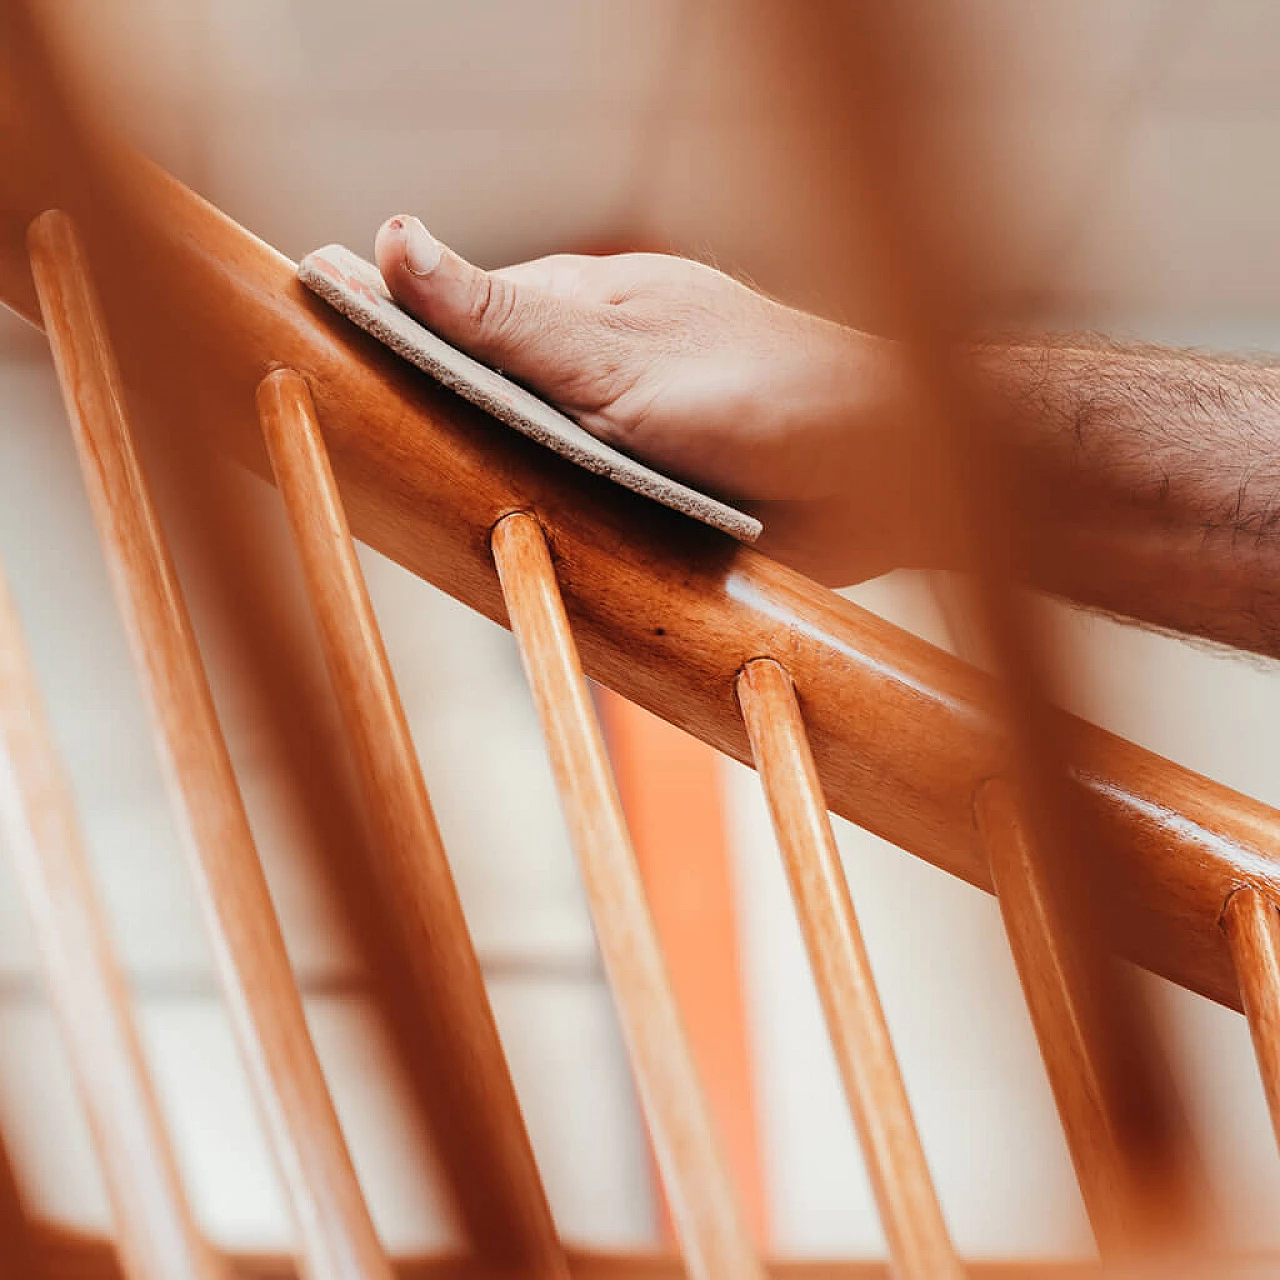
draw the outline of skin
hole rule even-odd
[[[689,483],[749,506],[765,521],[765,551],[835,586],[900,566],[955,567],[945,521],[947,482],[929,440],[914,432],[903,361],[893,342],[792,309],[701,263],[666,255],[552,256],[487,273],[432,238],[416,219],[401,214],[382,225],[375,244],[377,264],[397,301],[447,340],[523,382],[600,437]],[[1036,344],[974,347],[965,364],[1016,461],[1021,518],[1011,548],[1016,570],[1032,585],[1162,628],[1280,657],[1280,369],[1156,348],[1049,339]]]

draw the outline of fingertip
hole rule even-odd
[[[408,215],[397,214],[384,222],[377,231],[374,244],[374,254],[375,262],[390,288],[394,278],[405,268],[406,227]]]
[[[382,223],[375,236],[375,254],[380,255],[394,244],[403,234],[404,223],[407,215],[401,214],[396,214]]]
[[[408,272],[412,276],[421,277],[429,275],[439,266],[445,249],[415,216],[397,214],[382,226],[375,241],[375,256],[385,252],[388,266]]]

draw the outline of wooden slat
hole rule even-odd
[[[771,658],[747,662],[737,684],[738,697],[769,807],[846,1095],[856,1126],[896,1275],[921,1279],[964,1275],[953,1248],[914,1121],[850,894],[793,684],[785,669]]]
[[[1202,1242],[1209,1208],[1190,1149],[1183,1147],[1152,1149],[1143,1128],[1147,1099],[1133,1096],[1135,1081],[1115,1077],[1117,1063],[1105,1050],[1106,1030],[1098,1024],[1073,938],[1064,927],[1042,863],[1035,859],[1013,786],[1001,777],[985,782],[975,799],[975,816],[988,856],[1001,912],[1087,1212],[1103,1256],[1184,1254],[1192,1242]]]
[[[579,860],[605,968],[610,981],[681,1248],[690,1274],[698,1280],[746,1280],[763,1274],[746,1229],[675,1004],[604,747],[542,530],[533,516],[519,511],[500,520],[492,533],[492,547],[510,619],[541,720],[570,835]]]
[[[313,1280],[387,1279],[391,1273],[370,1221],[314,1048],[187,612],[127,420],[123,388],[78,233],[67,215],[50,210],[33,221],[28,236],[33,276],[101,541],[145,689],[175,802],[184,820],[192,864],[238,1040],[294,1213],[300,1253]]]
[[[370,871],[382,879],[390,926],[399,930],[421,1019],[435,1050],[433,1072],[453,1120],[449,1148],[437,1148],[466,1219],[480,1235],[473,1243],[487,1258],[522,1264],[530,1275],[566,1276],[567,1270],[474,949],[305,379],[283,368],[265,378],[258,391],[259,412],[276,479],[287,510],[347,739],[352,749],[374,838],[370,848]]]
[[[1228,900],[1223,915],[1223,924],[1231,949],[1240,986],[1241,999],[1248,1022],[1273,1127],[1280,1143],[1280,913],[1271,897],[1251,886],[1236,891]]]
[[[230,1274],[198,1231],[183,1190],[142,1055],[127,995],[92,881],[69,790],[44,713],[14,605],[0,573],[0,819],[32,924],[35,940],[92,1133],[111,1207],[123,1268],[131,1280],[217,1280]]]

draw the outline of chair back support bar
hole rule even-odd
[[[1242,1002],[1249,1026],[1273,1127],[1280,1143],[1280,914],[1275,900],[1255,888],[1243,887],[1229,898],[1224,910],[1222,924],[1228,938],[1239,979]]]
[[[174,803],[183,820],[191,862],[239,1045],[294,1214],[299,1253],[310,1280],[390,1280],[391,1272],[370,1220],[319,1064],[177,578],[144,478],[126,412],[124,392],[80,238],[70,217],[55,209],[32,222],[29,238],[33,275],[93,512],[152,717]]]
[[[951,1242],[918,1135],[844,873],[793,684],[783,667],[772,659],[756,659],[745,666],[736,687],[756,765],[765,792],[833,1048],[864,1155],[895,1273],[905,1280],[943,1280],[964,1274]]]
[[[1132,1097],[1145,1087],[1138,1076],[1117,1080],[1115,1058],[1102,1052],[1106,1029],[1099,1025],[1075,948],[1079,941],[1066,928],[1040,862],[1033,856],[1012,783],[994,777],[980,789],[975,807],[1007,935],[1086,1208],[1100,1251],[1108,1258],[1184,1248],[1202,1235],[1209,1203],[1192,1142],[1180,1112],[1174,1111],[1175,1133],[1161,1136],[1163,1159],[1155,1160],[1133,1128]],[[1141,1069],[1122,1058],[1120,1071]]]
[[[696,1071],[657,940],[598,723],[559,592],[552,560],[537,520],[518,511],[499,520],[492,534],[493,555],[511,622],[542,726],[570,837],[576,852],[603,962],[612,991],[683,1257],[693,1280],[763,1277]]]
[[[129,1280],[230,1280],[228,1267],[201,1237],[187,1201],[147,1073],[126,989],[93,884],[69,789],[45,715],[13,602],[0,574],[0,822],[32,925],[40,960],[86,1114],[111,1208],[122,1267]],[[8,1245],[0,1234],[0,1255]]]
[[[271,373],[259,387],[258,402],[264,435],[296,544],[347,741],[353,752],[374,837],[369,872],[382,880],[389,927],[400,929],[418,1015],[433,1046],[433,1068],[451,1124],[433,1131],[434,1144],[473,1243],[490,1259],[523,1264],[530,1276],[566,1277],[566,1266],[467,926],[305,380],[292,370]]]

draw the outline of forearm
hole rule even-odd
[[[976,355],[977,370],[1002,407],[1033,474],[1042,476],[1043,491],[1032,491],[1024,525],[1028,532],[1025,563],[1036,584],[1089,605],[1243,648],[1280,655],[1280,368],[1160,349],[1054,342],[1018,347],[983,347]]]

